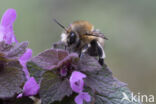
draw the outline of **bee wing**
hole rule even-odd
[[[87,35],[94,36],[104,38],[102,39],[108,40],[108,38],[101,32],[97,29],[95,30],[94,30],[91,32],[87,32],[86,36]]]

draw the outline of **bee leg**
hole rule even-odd
[[[103,48],[99,42],[97,40],[97,46],[99,58],[99,62],[102,66],[104,63],[105,53]]]
[[[87,51],[90,46],[91,48],[91,45],[90,44],[86,44],[80,53],[80,57],[82,57]]]
[[[64,46],[65,50],[67,50],[67,46],[66,45]]]

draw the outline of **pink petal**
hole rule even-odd
[[[18,41],[16,39],[15,34],[14,36],[13,26],[10,26],[4,29],[6,30],[3,32],[3,36],[4,35],[3,39],[7,44],[11,44],[15,42],[17,43]]]
[[[90,102],[91,100],[91,96],[86,92],[82,92],[83,99],[87,102]]]
[[[78,94],[75,99],[76,104],[83,104],[83,100],[87,101],[85,102],[90,102],[91,100],[91,96],[86,92],[82,92]]]
[[[8,34],[9,32],[11,35],[11,41],[12,43],[17,42],[15,43],[19,42],[16,40],[16,36],[14,34],[13,25],[10,26],[6,29]]]
[[[63,77],[65,77],[67,74],[67,69],[66,68],[62,68],[60,71],[60,75]]]
[[[21,65],[23,66],[23,70],[25,73],[27,79],[29,79],[30,76],[29,75],[28,68],[27,70],[26,64],[28,60],[29,62],[29,60],[32,56],[32,50],[31,49],[27,49],[25,53],[21,56],[19,60]]]
[[[86,75],[82,73],[77,71],[73,71],[71,76],[70,79],[71,82],[75,82],[80,80],[87,77],[86,76]]]
[[[0,41],[3,41],[4,35],[4,27],[0,25]]]
[[[12,25],[13,25],[13,24],[16,19],[16,10],[14,9],[10,9],[6,10],[2,17],[1,21],[1,25],[5,27]]]
[[[20,62],[21,60],[23,64],[24,61],[24,63],[28,61],[29,61],[29,60],[32,56],[32,50],[31,49],[27,49],[25,53],[20,57]]]
[[[39,90],[40,87],[39,86],[34,78],[35,77],[31,77],[25,84],[23,88],[23,95],[26,96],[32,96],[37,94]]]
[[[4,41],[3,40],[8,44],[11,44],[15,42],[17,43],[16,37],[15,37],[13,29],[13,24],[16,18],[16,10],[12,9],[10,9],[6,10],[6,11],[3,15],[1,20],[0,29],[0,41]]]
[[[71,87],[73,91],[78,93],[83,91],[84,81],[82,80],[78,80],[80,81],[74,82],[71,84]]]
[[[76,71],[74,71],[71,76],[70,79],[70,85],[73,91],[78,93],[83,91],[83,89],[84,83],[83,78],[86,78],[86,75],[80,72]]]
[[[83,104],[83,100],[80,94],[76,96],[74,100],[75,100],[76,104]]]
[[[22,93],[18,95],[17,98],[22,98],[23,94]]]

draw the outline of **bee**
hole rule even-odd
[[[61,27],[65,30],[61,35],[61,40],[64,44],[75,52],[78,52],[80,57],[87,52],[90,56],[99,56],[99,62],[102,66],[103,65],[105,56],[105,53],[103,48],[104,44],[104,40],[108,40],[109,39],[105,37],[103,33],[101,33],[98,29],[94,29],[94,26],[87,21],[82,20],[76,21],[75,21],[67,27],[67,28],[60,23],[55,19],[54,18],[54,22],[55,22]]]

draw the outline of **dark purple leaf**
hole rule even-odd
[[[44,70],[31,61],[27,63],[27,69],[29,70],[30,76],[33,76],[36,80],[38,83],[39,83],[43,73],[46,71]]]
[[[71,90],[70,85],[68,79],[63,79],[63,80],[58,76],[52,72],[50,71],[48,71],[43,74],[40,88],[40,96],[43,104],[49,104],[56,101],[60,101],[66,96],[70,96],[72,93],[72,88]]]
[[[45,69],[49,70],[55,67],[56,67],[56,66],[59,61],[59,59],[62,59],[68,55],[69,54],[65,51],[63,52],[62,51],[53,49],[49,49],[41,53],[33,58],[32,59],[33,62],[42,68]],[[63,55],[59,56],[60,54],[57,53],[61,53],[61,52],[63,53],[62,54]]]
[[[95,99],[94,103],[97,104],[141,104],[139,103],[128,102],[122,101],[123,96],[123,92],[126,93],[129,98],[130,98],[130,95],[131,91],[127,88],[126,84],[120,81],[114,77],[113,77],[112,73],[108,67],[106,67],[101,70],[90,73],[87,73],[87,78],[85,79],[85,83],[87,87],[91,88],[93,90],[90,92],[94,93],[93,96],[94,100]]]
[[[2,99],[6,99],[10,98],[19,93],[22,91],[21,87],[25,81],[26,80],[25,77],[23,70],[22,72],[22,68],[21,66],[17,60],[11,60],[13,61],[8,61],[6,65],[5,63],[4,69],[0,71],[0,98]]]
[[[33,58],[32,57],[32,62],[33,62],[39,66],[40,67],[44,69],[50,70],[56,68],[58,68],[67,63],[69,63],[73,61],[73,63],[78,59],[78,55],[73,53],[74,54],[69,54],[67,51],[59,49],[51,49],[47,50],[41,53]]]
[[[0,50],[0,98],[3,99],[7,99],[12,97],[21,92],[22,89],[21,88],[26,79],[25,75],[22,69],[22,67],[19,62],[18,60],[18,56],[19,57],[25,52],[27,45],[28,44],[24,42],[22,43],[11,45],[5,44],[4,42],[0,42],[0,47],[1,45]]]
[[[2,41],[1,43],[0,41],[0,53],[4,55],[6,58],[13,59],[17,59],[22,56],[25,52],[27,48],[28,44],[28,42],[24,42],[18,43],[12,45],[6,44],[6,43]]]
[[[25,52],[27,48],[28,44],[28,42],[20,42],[22,43],[18,43],[13,46],[6,54],[6,57],[16,59],[14,58],[18,58],[22,56]]]
[[[18,99],[15,97],[5,100],[0,100],[0,104],[34,104],[34,101],[28,97],[23,97]]]
[[[6,52],[10,51],[11,48],[13,48],[13,45],[6,44],[4,41],[1,41],[0,44],[0,52],[3,53],[1,52]]]
[[[95,58],[88,55],[85,55],[81,57],[79,63],[79,69],[84,72],[88,71],[89,72],[97,71],[102,69],[102,67]]]

